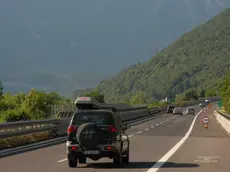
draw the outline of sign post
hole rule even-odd
[[[211,107],[212,109],[212,104],[210,102],[208,105],[209,110]]]
[[[208,130],[208,123],[210,122],[210,118],[206,116],[203,116],[201,119],[202,124],[203,123],[204,128],[207,128]]]

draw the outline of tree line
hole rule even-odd
[[[51,92],[39,91],[35,89],[31,89],[27,94],[23,93],[19,93],[14,95],[9,93],[3,94],[3,87],[0,81],[0,122],[11,122],[18,121],[31,120],[44,119],[51,118],[53,114],[52,115],[51,109],[53,105],[62,104],[70,104],[71,100],[65,98],[60,96],[59,94],[55,92]]]

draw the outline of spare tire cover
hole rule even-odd
[[[77,134],[77,139],[80,145],[85,148],[88,149],[95,149],[97,145],[101,143],[102,140],[104,135],[103,131],[98,128],[96,124],[92,123],[84,123],[86,124],[82,124],[78,129]]]

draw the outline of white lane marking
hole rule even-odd
[[[130,135],[127,137],[132,137],[134,135]]]
[[[151,128],[154,128],[154,126],[151,126]]]
[[[137,131],[137,134],[141,134],[142,132],[143,131],[139,131],[138,133]]]
[[[66,161],[67,161],[67,158],[57,161],[59,163]]]
[[[145,129],[145,131],[148,131],[150,129]]]
[[[159,124],[156,124],[157,127]]]
[[[197,118],[200,114],[203,111],[201,111],[198,113],[197,114],[193,120],[188,131],[182,139],[170,150],[155,164],[146,172],[157,172],[167,161],[181,146],[188,138],[191,133],[194,126]]]
[[[162,124],[162,122],[159,123]]]

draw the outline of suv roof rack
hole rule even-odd
[[[85,110],[102,109],[111,110],[115,112],[118,112],[118,109],[111,104],[101,103],[98,102],[95,98],[91,97],[77,97],[77,98],[74,103],[79,110]]]

